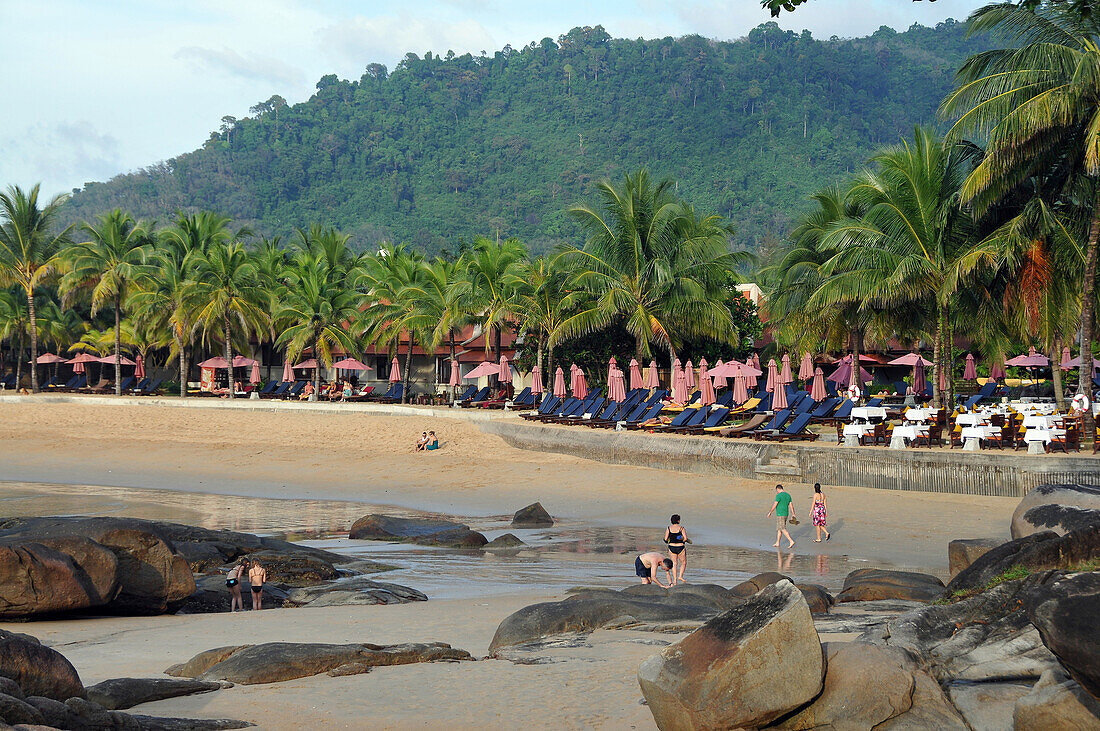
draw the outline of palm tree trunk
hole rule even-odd
[[[1052,377],[1057,408],[1059,412],[1065,411],[1065,404],[1063,383],[1062,376],[1062,369],[1060,364],[1061,358],[1061,338],[1055,338],[1053,345],[1053,349],[1050,356],[1052,365]]]
[[[545,375],[542,371],[543,365],[543,350],[545,343],[545,337],[540,334],[537,346],[537,357],[536,364],[540,372],[544,377],[544,385],[545,383]]]
[[[23,359],[22,357],[23,339],[22,335],[20,335],[17,342],[18,343],[14,354],[16,365],[16,383],[15,385],[17,392],[19,388],[21,380]]]
[[[452,366],[456,359],[455,349],[454,328],[448,328],[449,344],[449,349],[450,359]],[[452,401],[454,401],[457,396],[457,386],[452,386]],[[448,383],[450,381],[448,373]]]
[[[33,290],[28,290],[27,293],[29,320],[30,344],[31,349],[30,360],[30,367],[32,390],[33,393],[39,393],[39,384],[36,364],[37,356],[37,329],[35,303],[34,304]]]
[[[1098,247],[1100,239],[1100,196],[1098,196],[1094,209],[1087,245],[1084,278],[1082,289],[1081,336],[1080,353],[1081,360],[1079,368],[1077,393],[1092,396],[1092,369],[1093,365],[1092,346],[1095,288]],[[1091,407],[1084,413],[1084,428],[1083,441],[1093,442],[1095,434],[1095,426]]]
[[[854,386],[858,387],[862,397],[862,392],[865,385],[862,383],[860,358],[863,342],[863,336],[862,331],[858,327],[853,333],[852,369],[849,380],[849,387]]]
[[[943,328],[942,311],[937,306],[937,317],[936,330],[934,338],[933,353],[933,381],[932,385],[933,397],[933,405],[937,408],[942,407],[939,385],[939,376],[942,365]]]
[[[179,395],[182,399],[187,397],[187,362],[186,349],[182,338],[178,333],[174,333],[178,350],[179,372]]]
[[[233,374],[233,361],[230,322],[229,317],[225,315],[224,320],[225,356],[227,362],[228,396],[231,400],[235,398],[235,392]]]
[[[120,374],[121,370],[120,363],[121,359],[120,352],[121,346],[120,323],[120,296],[116,293],[114,305],[115,324],[114,328],[115,340],[115,347],[114,351],[115,357],[115,396],[121,396],[121,379]]]
[[[411,379],[410,374],[413,345],[413,338],[410,331],[408,346],[406,356],[405,370],[404,374],[402,394],[402,404],[407,404],[409,397],[409,388]]]
[[[945,359],[947,368],[946,373],[947,377],[946,381],[947,389],[945,400],[946,406],[950,409],[955,402],[954,355],[954,328],[950,318],[950,305],[944,305],[944,325],[946,334],[944,343]]]
[[[547,370],[544,374],[544,392],[552,392],[553,388],[553,380],[555,376],[554,367],[554,345],[549,342],[547,350]]]
[[[314,370],[313,379],[314,392],[312,398],[315,399],[319,399],[320,385],[320,369],[321,365],[320,356],[320,348],[319,339],[314,341],[314,358],[317,362],[317,366]]]

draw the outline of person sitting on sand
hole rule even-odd
[[[308,382],[302,391],[299,395],[299,400],[304,401],[308,400],[313,395],[314,391],[314,387],[312,382]]]
[[[350,381],[345,381],[343,385],[342,395],[342,399],[345,401],[353,396],[353,389],[352,385]]]
[[[673,580],[670,572],[673,566],[672,560],[655,551],[637,555],[635,562],[636,575],[641,578],[643,584],[655,583],[664,588],[671,588]],[[663,568],[669,581],[667,585],[660,582],[655,575],[658,567]]]
[[[427,432],[423,432],[421,437],[416,443],[416,451],[424,451],[429,440]]]
[[[426,451],[433,451],[439,449],[439,444],[438,439],[434,431],[429,431],[427,436],[427,440],[425,447]]]
[[[248,574],[251,587],[253,610],[262,610],[262,599],[263,585],[267,578],[266,570],[262,567],[258,561],[254,561],[251,565]]]
[[[239,611],[243,611],[243,603],[240,586],[240,581],[245,572],[247,572],[250,566],[250,562],[247,558],[243,558],[227,573],[226,585],[229,589],[231,596],[231,612]]]

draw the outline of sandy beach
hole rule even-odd
[[[9,483],[0,507],[7,514],[102,513],[177,520],[261,532],[277,525],[313,539],[345,529],[357,515],[391,506],[467,517],[473,527],[502,530],[512,511],[535,500],[576,530],[626,526],[622,552],[652,527],[651,548],[657,548],[667,514],[679,511],[700,547],[700,570],[724,577],[725,562],[744,572],[781,569],[813,580],[815,567],[834,562],[821,581],[836,589],[839,575],[855,566],[886,566],[917,569],[947,576],[947,542],[956,537],[1005,536],[1016,499],[902,492],[826,485],[835,538],[817,545],[807,520],[794,532],[799,545],[788,554],[773,552],[774,522],[766,517],[775,484],[597,463],[567,456],[514,449],[458,419],[350,414],[0,403],[0,480]],[[421,727],[654,728],[634,676],[641,661],[677,636],[627,631],[600,631],[578,646],[538,650],[539,665],[498,660],[380,668],[366,675],[338,678],[322,676],[148,704],[136,710],[148,714],[243,718],[266,728]],[[119,676],[152,676],[202,650],[224,645],[274,641],[352,642],[444,641],[482,658],[500,620],[523,605],[562,598],[573,573],[625,588],[634,581],[630,556],[613,551],[601,556],[565,551],[543,557],[546,570],[563,572],[562,583],[506,593],[497,590],[510,574],[507,564],[487,575],[459,555],[430,564],[443,570],[472,588],[462,596],[406,605],[272,610],[257,614],[95,618],[0,624],[4,629],[32,633],[70,658],[87,684]],[[445,448],[434,454],[415,454],[411,442],[429,427],[439,432]],[[810,488],[791,485],[800,515],[807,518]],[[87,491],[73,485],[108,486]],[[582,562],[601,561],[595,571]]]

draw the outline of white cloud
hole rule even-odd
[[[301,69],[289,65],[275,58],[252,53],[242,55],[229,47],[219,50],[194,46],[180,48],[173,57],[192,62],[202,69],[208,69],[252,81],[260,81],[281,84],[300,84],[305,76]]]
[[[9,153],[0,158],[0,180],[29,187],[40,180],[45,181],[44,190],[52,193],[62,189],[59,184],[71,180],[91,181],[105,179],[119,172],[121,166],[120,141],[111,134],[103,133],[86,119],[49,124],[37,124],[23,130],[18,134],[0,141],[0,147]]]
[[[404,14],[371,17],[357,16],[344,22],[327,26],[317,32],[318,47],[343,68],[348,75],[373,62],[400,59],[410,52],[422,55],[426,52],[441,53],[452,50],[459,54],[467,52],[477,54],[484,50],[491,52],[497,48],[493,37],[478,21],[468,18],[450,22],[436,18],[430,19]]]

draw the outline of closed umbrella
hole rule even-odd
[[[699,365],[700,370],[699,374],[700,404],[703,406],[709,406],[715,402],[715,396],[713,383],[708,373],[706,359],[702,358]]]
[[[651,389],[659,388],[659,382],[657,365],[655,360],[652,360],[646,371],[644,382],[644,388]]]
[[[586,398],[588,392],[585,375],[580,367],[577,367],[573,392],[574,397],[581,399]]]
[[[675,372],[672,390],[673,397],[673,401],[683,405],[687,403],[688,397],[685,372],[681,369],[677,368]]]
[[[808,352],[803,355],[800,365],[798,376],[799,380],[807,381],[815,377],[815,372],[812,357]]]
[[[788,408],[787,388],[786,384],[780,383],[776,383],[776,386],[772,402],[772,409],[776,411]]]
[[[644,380],[641,371],[640,365],[636,358],[632,358],[629,364],[629,385],[631,390],[644,388]]]
[[[610,372],[609,377],[608,398],[617,402],[621,402],[626,399],[625,376],[621,369],[615,368]]]
[[[460,369],[460,365],[457,359],[452,359],[451,364],[448,385],[451,387],[459,387],[461,382]]]
[[[924,360],[919,358],[913,365],[913,388],[914,394],[919,395],[923,394],[927,389],[927,381]]]
[[[824,400],[827,396],[827,392],[825,384],[823,370],[819,367],[814,370],[813,380],[810,392],[811,398],[819,402]]]
[[[688,360],[684,369],[685,375],[686,385],[689,391],[695,388],[696,382],[694,368],[692,361]]]
[[[500,358],[499,367],[499,374],[498,376],[500,383],[511,383],[512,381],[511,369],[507,358],[503,354]]]
[[[146,376],[143,357],[139,354],[136,358],[135,374],[135,378],[139,379],[141,378],[145,378]]]
[[[259,384],[261,380],[259,364],[258,362],[254,361],[252,365],[250,376],[250,383],[255,384]]]
[[[785,353],[782,357],[782,366],[779,377],[779,382],[783,384],[788,384],[793,382],[793,379],[789,353]]]
[[[401,381],[401,375],[399,361],[395,355],[391,362],[391,367],[389,375],[389,382],[393,383],[397,383]]]
[[[939,376],[938,380],[939,384],[939,390],[942,392],[946,391],[947,387],[947,368],[941,368],[939,372]]]
[[[965,360],[964,374],[963,375],[964,380],[973,381],[977,380],[977,374],[975,364],[975,360],[973,354],[968,353]]]
[[[711,377],[715,391],[727,387],[727,376],[723,373],[724,367],[724,362],[720,359],[716,364],[715,368],[708,372]]]
[[[532,370],[531,385],[531,391],[536,394],[544,392],[544,386],[540,367],[536,365]]]
[[[1073,367],[1071,363],[1071,355],[1070,348],[1067,346],[1063,348],[1061,361],[1060,365],[1063,370],[1067,370]],[[1080,362],[1078,359],[1078,363]]]
[[[609,362],[606,381],[610,387],[611,380],[614,373],[617,368],[617,364],[616,360],[614,356],[609,358]]]
[[[287,383],[291,382],[295,380],[291,364],[289,360],[285,359],[281,378],[282,382]]]
[[[758,353],[753,353],[751,357],[752,361],[751,365],[757,370],[762,371],[760,360]]]
[[[564,398],[567,393],[566,389],[563,369],[559,366],[556,370],[553,388],[553,395],[558,398]]]
[[[677,378],[682,376],[683,372],[680,360],[678,358],[674,359],[670,373],[670,391],[674,391]]]
[[[748,389],[756,390],[758,382],[757,375],[762,373],[759,367],[758,359],[755,355],[747,360],[745,365],[753,370],[745,372],[745,384]]]
[[[1004,365],[998,361],[991,366],[990,378],[995,381],[1002,379],[1005,377]]]
[[[746,376],[742,374],[734,377],[733,390],[733,400],[735,404],[740,405],[748,401],[748,390],[746,384]]]
[[[570,367],[570,371],[569,386],[570,391],[575,391],[577,384],[577,374],[578,368],[576,364],[572,363]]]
[[[767,378],[765,387],[765,391],[771,393],[775,393],[779,376],[775,360],[773,358],[768,361]]]

